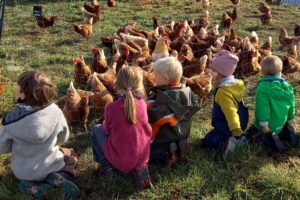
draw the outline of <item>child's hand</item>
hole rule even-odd
[[[261,131],[265,134],[270,132],[270,130],[268,126],[262,126],[261,129]]]

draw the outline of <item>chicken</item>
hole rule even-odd
[[[93,30],[93,25],[92,27],[93,22],[93,18],[90,18],[89,21],[89,23],[85,24],[74,24],[73,26],[76,33],[80,34],[83,38],[88,39],[89,39],[92,34]]]
[[[194,76],[189,78],[185,78],[186,81],[186,85],[190,87],[195,94],[198,95],[199,99],[199,103],[201,107],[203,100],[210,92],[212,88],[212,77],[210,69],[207,73]]]
[[[206,68],[207,64],[208,57],[206,54],[199,59],[195,60],[194,62],[189,65],[186,65],[183,69],[183,76],[188,78],[193,76],[196,75],[202,74]]]
[[[257,50],[252,47],[245,48],[247,49],[250,48],[250,50],[242,51],[239,56],[240,60],[236,71],[239,72],[242,76],[245,75],[245,76],[250,75],[256,74],[260,71],[261,67],[259,63],[259,55],[260,57],[258,50]]]
[[[58,19],[58,16],[46,17],[48,16],[38,16],[36,17],[37,25],[44,31],[45,28],[48,28],[53,26],[55,21],[59,20]]]
[[[270,35],[267,40],[258,50],[260,54],[262,57],[263,58],[272,54],[272,38]]]
[[[180,62],[181,60],[182,65],[185,66],[192,63],[194,60],[195,59],[194,56],[193,52],[190,46],[186,43],[184,43],[181,48],[180,53],[179,51],[178,58]]]
[[[105,106],[114,101],[112,96],[100,80],[98,79],[97,74],[98,73],[94,73],[89,79],[89,83],[91,86],[91,91],[95,94],[91,97],[91,101],[94,108],[95,108],[99,115],[99,124],[100,122],[102,123],[104,116],[104,110]]]
[[[104,85],[112,94],[116,93],[116,91],[114,87],[114,86],[116,79],[116,71],[114,69],[110,68],[104,73],[100,74],[98,72],[97,76],[98,78]]]
[[[114,36],[110,37],[102,36],[101,35],[100,40],[102,44],[102,45],[110,49],[110,53],[112,54],[113,53],[114,43],[114,39],[122,40],[121,39],[121,38],[115,34]]]
[[[234,7],[232,12],[228,11],[225,13],[229,14],[227,15],[231,17],[233,22],[235,22],[238,17],[237,13],[237,9],[238,8]]]
[[[72,60],[75,67],[75,71],[74,76],[75,82],[77,86],[85,86],[83,85],[87,84],[88,80],[91,75],[91,71],[90,67],[86,64],[83,58],[73,58]]]
[[[222,46],[226,46],[228,45],[235,48],[236,51],[237,49],[237,52],[240,48],[240,44],[241,38],[240,38],[237,36],[234,28],[231,28],[230,30],[230,34],[228,39],[226,40],[225,41]],[[220,45],[219,46],[220,48]]]
[[[266,4],[267,3],[261,2],[259,4],[259,11],[262,13],[267,13],[271,11],[271,7]]]
[[[295,24],[294,29],[294,36],[300,36],[300,24]]]
[[[71,82],[69,87],[67,90],[67,95],[60,98],[58,102],[57,103],[62,110],[66,119],[70,126],[71,130],[72,130],[73,125],[74,125],[81,122],[84,126],[86,132],[87,130],[87,120],[90,110],[88,105],[89,101],[89,98],[94,95],[92,92],[88,92],[81,90],[76,90],[74,87],[72,82]]]
[[[92,24],[94,24],[99,21],[101,16],[100,12],[98,13],[91,13],[84,9],[86,8],[82,7],[82,11],[84,19],[84,21],[87,25],[92,17],[93,19]]]
[[[265,0],[266,3],[270,5],[274,2],[271,0]]]
[[[259,46],[259,39],[257,33],[254,31],[251,32],[250,42],[253,48],[254,47],[256,50]]]
[[[128,65],[128,59],[130,52],[128,48],[125,48],[123,52],[121,53],[116,62],[116,71],[117,75],[118,73],[123,67]]]
[[[201,15],[196,21],[195,25],[192,25],[192,28],[195,34],[198,34],[200,30],[202,27],[206,29],[208,29],[206,28],[210,25],[209,18],[209,12],[207,9],[202,17]]]
[[[240,0],[229,0],[233,3],[232,4],[236,5],[235,6],[239,4]]]
[[[107,5],[110,7],[114,7],[116,3],[115,0],[107,0]]]
[[[233,23],[233,21],[231,17],[225,12],[224,14],[223,12],[223,14],[220,25],[224,28],[230,28]]]
[[[156,85],[155,76],[153,72],[148,72],[144,70],[141,69],[143,74],[143,78],[145,90],[146,90],[147,94],[151,94],[150,93]]]
[[[201,2],[203,9],[207,10],[209,8],[210,4],[209,0],[202,0]]]
[[[104,50],[102,49],[96,48],[92,48],[93,60],[92,67],[93,71],[99,73],[103,73],[107,71],[108,67],[108,66],[104,52]]]
[[[260,18],[262,23],[264,26],[269,25],[272,23],[272,15],[270,10],[269,12],[262,14]]]
[[[288,49],[288,53],[287,51],[282,57],[283,65],[283,72],[284,74],[293,73],[300,70],[300,64],[297,60],[298,58],[297,47],[298,46],[294,45]]]
[[[291,46],[298,45],[300,42],[300,36],[296,36],[292,37],[293,36],[288,36],[288,35],[285,29],[284,28],[280,28],[279,31],[280,32],[279,39],[280,44],[282,47],[286,47],[290,48]]]
[[[84,3],[83,7],[84,7],[85,10],[91,13],[98,14],[96,13],[100,13],[100,4],[96,1],[94,1],[90,4],[89,4],[85,2]]]

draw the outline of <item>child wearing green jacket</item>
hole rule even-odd
[[[281,77],[282,65],[283,65],[281,59],[276,56],[271,55],[264,58],[261,63],[263,76],[261,80],[259,80],[256,91],[256,98],[255,119],[254,124],[247,132],[247,136],[250,140],[258,142],[279,152],[284,152],[284,147],[281,141],[286,141],[290,143],[290,145],[294,147],[299,143],[293,127],[295,115],[295,104],[293,87],[285,80]]]

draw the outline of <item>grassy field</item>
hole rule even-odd
[[[205,151],[199,147],[199,142],[210,129],[210,116],[212,105],[212,96],[210,96],[194,120],[190,145],[190,161],[178,164],[173,168],[157,165],[150,165],[150,171],[154,181],[154,187],[143,192],[138,192],[131,183],[132,179],[130,175],[116,174],[110,177],[97,178],[92,175],[93,163],[89,136],[85,133],[72,136],[66,146],[74,148],[79,155],[78,172],[75,182],[81,187],[81,200],[110,199],[265,199],[300,199],[300,147],[288,151],[286,155],[270,155],[259,147],[247,146],[238,150],[225,161],[221,153],[214,151]],[[151,16],[158,16],[164,22],[175,20],[194,19],[204,12],[201,7],[196,1],[188,0],[165,0],[163,1],[151,1],[147,4],[139,4],[132,2],[121,3],[117,1],[117,7],[110,9],[104,4],[101,22],[96,24],[93,36],[89,41],[82,40],[72,29],[72,23],[83,21],[80,9],[82,2],[40,2],[27,1],[13,7],[8,5],[6,12],[3,38],[0,45],[0,65],[6,86],[6,92],[0,99],[0,115],[2,116],[12,108],[16,99],[14,92],[18,75],[23,71],[30,68],[40,69],[52,76],[58,88],[59,96],[65,95],[69,82],[73,79],[73,68],[71,58],[83,55],[89,64],[91,61],[90,48],[100,46],[99,35],[111,35],[122,25],[129,22],[134,22],[149,31],[152,27]],[[274,24],[265,30],[262,26],[258,17],[259,13],[257,8],[258,0],[242,0],[239,9],[239,17],[235,25],[238,35],[242,37],[249,36],[251,31],[256,31],[263,42],[270,34],[274,41],[274,51],[277,56],[283,53],[278,50],[278,27],[283,26],[292,34],[293,23],[300,22],[300,8],[273,5]],[[9,155],[0,155],[0,200],[29,200],[34,198],[18,192],[18,182],[10,170]],[[32,15],[32,8],[33,4],[44,4],[45,15],[58,15],[60,19],[53,28],[44,32],[39,30]],[[231,4],[229,0],[214,0],[210,10],[212,26],[218,23],[224,10],[231,10]],[[245,101],[250,110],[252,119],[254,107],[255,84],[259,78],[259,75],[244,79],[247,89]],[[297,110],[297,122],[300,123],[300,115],[299,111],[300,99],[299,72],[285,77],[295,86]],[[47,199],[65,199],[54,190],[47,195]],[[91,118],[90,126],[94,125]]]

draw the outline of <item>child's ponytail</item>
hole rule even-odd
[[[126,95],[124,106],[124,113],[129,123],[134,124],[138,123],[137,122],[136,110],[136,106],[134,94],[138,92],[139,93],[143,96],[144,96],[143,77],[142,73],[140,68],[134,67],[124,67],[118,72],[116,84],[116,89],[119,91],[117,92]]]
[[[136,124],[136,107],[134,97],[130,88],[129,87],[125,100],[124,109],[125,115],[128,121],[132,124]]]

